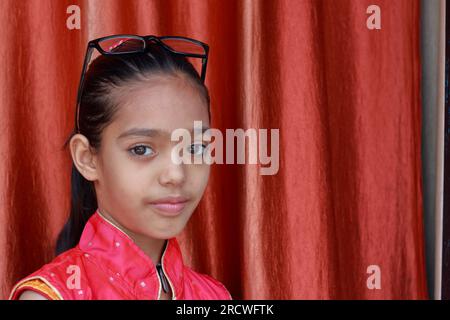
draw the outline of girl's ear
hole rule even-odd
[[[70,141],[70,149],[73,162],[76,167],[80,173],[85,179],[90,181],[94,181],[98,179],[98,169],[96,156],[90,146],[88,139],[84,135],[80,134],[75,134]]]

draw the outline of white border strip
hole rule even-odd
[[[436,171],[436,181],[435,232],[435,262],[434,299],[441,300],[442,291],[442,252],[443,230],[443,204],[444,182],[444,165],[445,137],[445,47],[446,41],[445,36],[446,0],[440,0],[440,25],[438,61],[438,79],[437,118]]]

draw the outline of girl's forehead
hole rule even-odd
[[[188,99],[189,100],[195,99],[196,100],[202,99],[202,95],[199,89],[188,80],[183,77],[167,76],[168,77],[159,76],[155,76],[149,79],[134,80],[126,82],[118,87],[112,88],[111,97],[118,102],[122,104],[129,104],[138,103],[142,100],[154,100],[167,103],[171,103]]]
[[[114,131],[124,131],[133,128],[157,128],[167,131],[171,131],[180,128],[184,128],[189,130],[193,128],[194,121],[202,121],[207,127],[209,124],[209,116],[206,102],[197,89],[191,86],[183,86],[178,83],[163,82],[155,86],[141,86],[122,94],[122,103],[119,103],[115,118],[112,124]]]

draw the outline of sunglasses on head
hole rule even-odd
[[[93,40],[88,43],[79,85],[77,97],[76,116],[76,130],[79,134],[79,110],[83,89],[85,75],[94,49],[98,50],[101,55],[113,55],[128,54],[146,52],[149,43],[154,43],[175,54],[201,61],[201,70],[199,74],[201,80],[204,84],[205,79],[209,48],[207,44],[191,38],[176,36],[162,36],[160,37],[152,35],[144,36],[120,34],[103,37]]]

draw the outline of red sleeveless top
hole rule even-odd
[[[181,252],[176,238],[168,239],[161,260],[161,266],[158,270],[151,259],[139,248],[129,236],[102,216],[97,209],[87,222],[77,246],[59,255],[52,261],[18,282],[12,289],[9,299],[18,299],[21,293],[26,290],[36,291],[51,299],[77,300],[92,299],[110,300],[115,299],[133,299],[137,300],[154,299],[159,299],[163,285],[169,285],[172,291],[172,299],[216,299],[227,300],[233,298],[223,284],[210,276],[198,273],[184,265]]]

